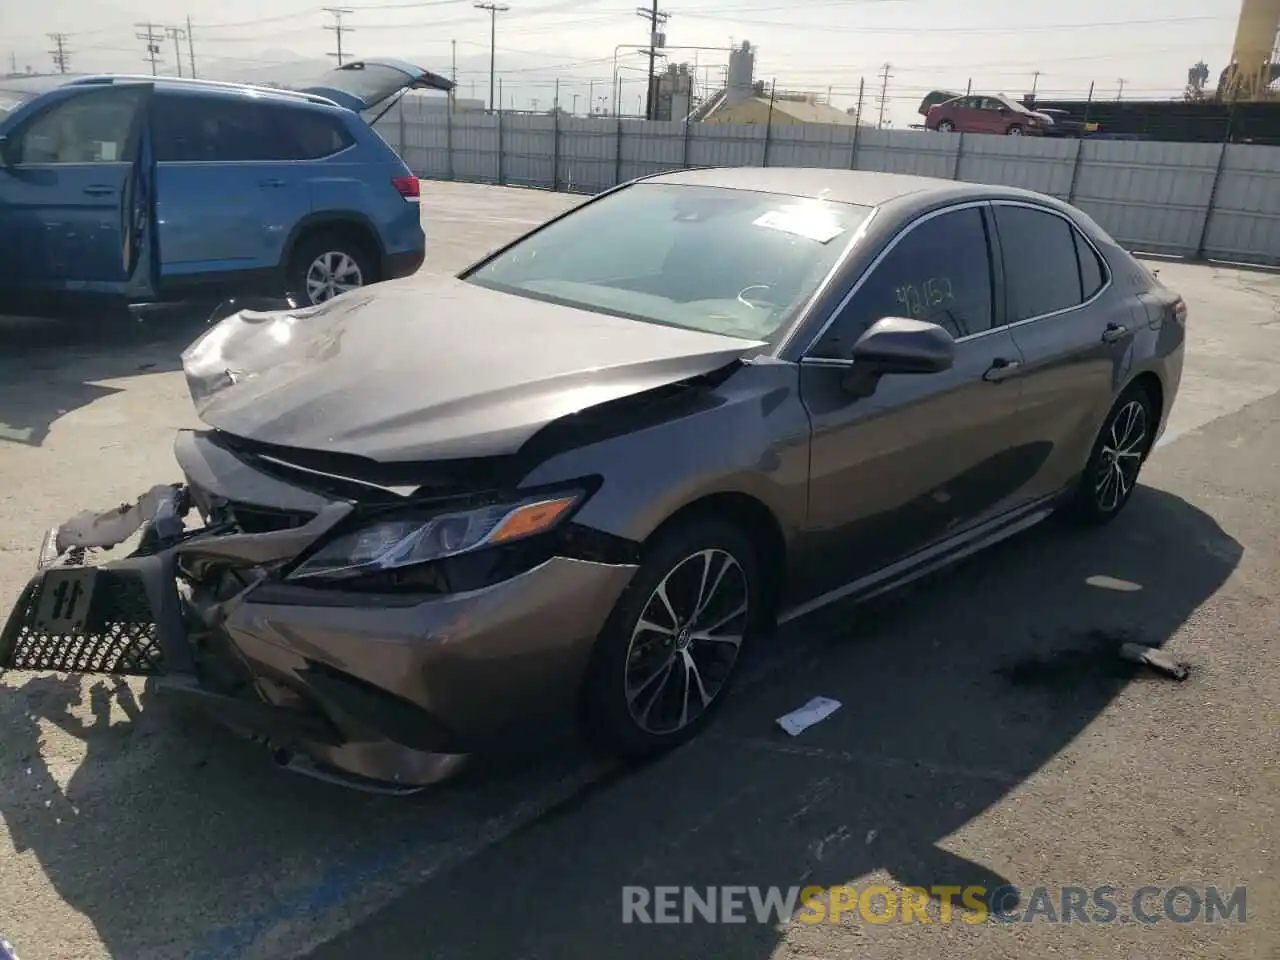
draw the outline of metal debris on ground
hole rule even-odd
[[[1184,681],[1190,674],[1190,666],[1184,662],[1175,660],[1167,653],[1157,648],[1144,646],[1136,643],[1128,642],[1120,646],[1119,653],[1122,659],[1148,666],[1178,681]]]
[[[806,729],[825,719],[841,707],[840,702],[829,698],[821,697],[814,697],[802,707],[778,718],[777,722],[785,732],[792,736],[797,736]]]

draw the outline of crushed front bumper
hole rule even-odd
[[[253,534],[191,534],[155,552],[93,565],[77,547],[50,558],[51,531],[38,568],[0,632],[0,668],[153,677],[157,693],[195,707],[234,730],[269,747],[277,761],[295,771],[368,790],[407,792],[448,777],[472,754],[523,748],[572,724],[593,641],[634,572],[634,567],[555,557],[517,576],[470,593],[411,597],[357,596],[290,587],[261,572],[281,557],[291,558],[335,521],[336,503],[300,527]],[[249,585],[212,602],[189,574],[193,562],[236,565]]]

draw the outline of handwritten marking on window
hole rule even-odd
[[[921,285],[909,284],[897,287],[895,292],[897,301],[904,309],[904,315],[913,318],[925,316],[940,307],[955,300],[951,280],[947,277],[934,277],[925,280]]]

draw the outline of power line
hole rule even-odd
[[[139,28],[145,28],[145,33],[140,32],[135,34],[137,39],[145,41],[147,52],[143,59],[150,62],[152,75],[158,75],[158,64],[160,60],[161,49],[160,44],[165,38],[163,34],[156,34],[153,23],[146,23],[134,25]]]
[[[472,4],[475,8],[489,13],[491,22],[490,53],[490,74],[489,107],[490,112],[494,112],[494,86],[496,74],[496,17],[499,12],[506,12],[510,10],[510,6],[488,2],[479,2]]]
[[[64,74],[68,72],[70,52],[66,47],[68,35],[64,33],[51,33],[47,35],[56,47],[50,51],[55,66],[60,73]]]
[[[654,89],[656,85],[655,66],[658,47],[665,47],[665,34],[658,29],[669,20],[669,14],[659,10],[658,0],[652,0],[651,9],[637,8],[635,13],[649,22],[650,36],[648,50],[648,76],[645,115],[647,119],[653,119],[654,107]]]
[[[334,32],[336,39],[336,52],[328,54],[335,57],[339,66],[344,65],[343,34],[352,32],[352,28],[343,25],[342,18],[345,14],[350,14],[355,12],[350,8],[324,7],[324,12],[331,14],[334,19],[334,23],[323,28]]]

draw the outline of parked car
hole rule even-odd
[[[1042,136],[1052,124],[1050,118],[1031,110],[1004,95],[966,95],[927,107],[925,125],[927,129],[943,132],[981,133],[1018,136]]]
[[[158,675],[157,691],[191,703],[270,744],[289,767],[364,787],[412,789],[451,773],[467,754],[522,745],[578,722],[588,736],[629,758],[681,744],[710,720],[734,681],[742,650],[774,625],[835,601],[878,594],[1025,529],[1060,508],[1083,523],[1104,524],[1122,512],[1176,398],[1183,361],[1186,306],[1081,211],[1043,195],[1011,188],[860,171],[740,168],[671,172],[620,186],[550,221],[453,277],[419,276],[354,292],[311,309],[232,313],[184,352],[183,367],[203,429],[180,431],[174,448],[182,483],[155,488],[130,507],[80,515],[49,531],[36,573],[0,634],[0,667]],[[142,528],[130,557],[87,566],[85,550],[121,543]]]
[[[215,292],[291,292],[313,305],[345,290],[414,272],[424,259],[425,241],[420,219],[418,181],[395,152],[360,116],[413,87],[449,88],[449,81],[404,62],[381,60],[345,64],[298,91],[190,79],[106,76],[50,78],[44,89],[0,82],[0,99],[10,107],[0,118],[0,259],[11,266],[0,280],[0,297],[6,312],[60,312],[78,305],[175,299]]]

